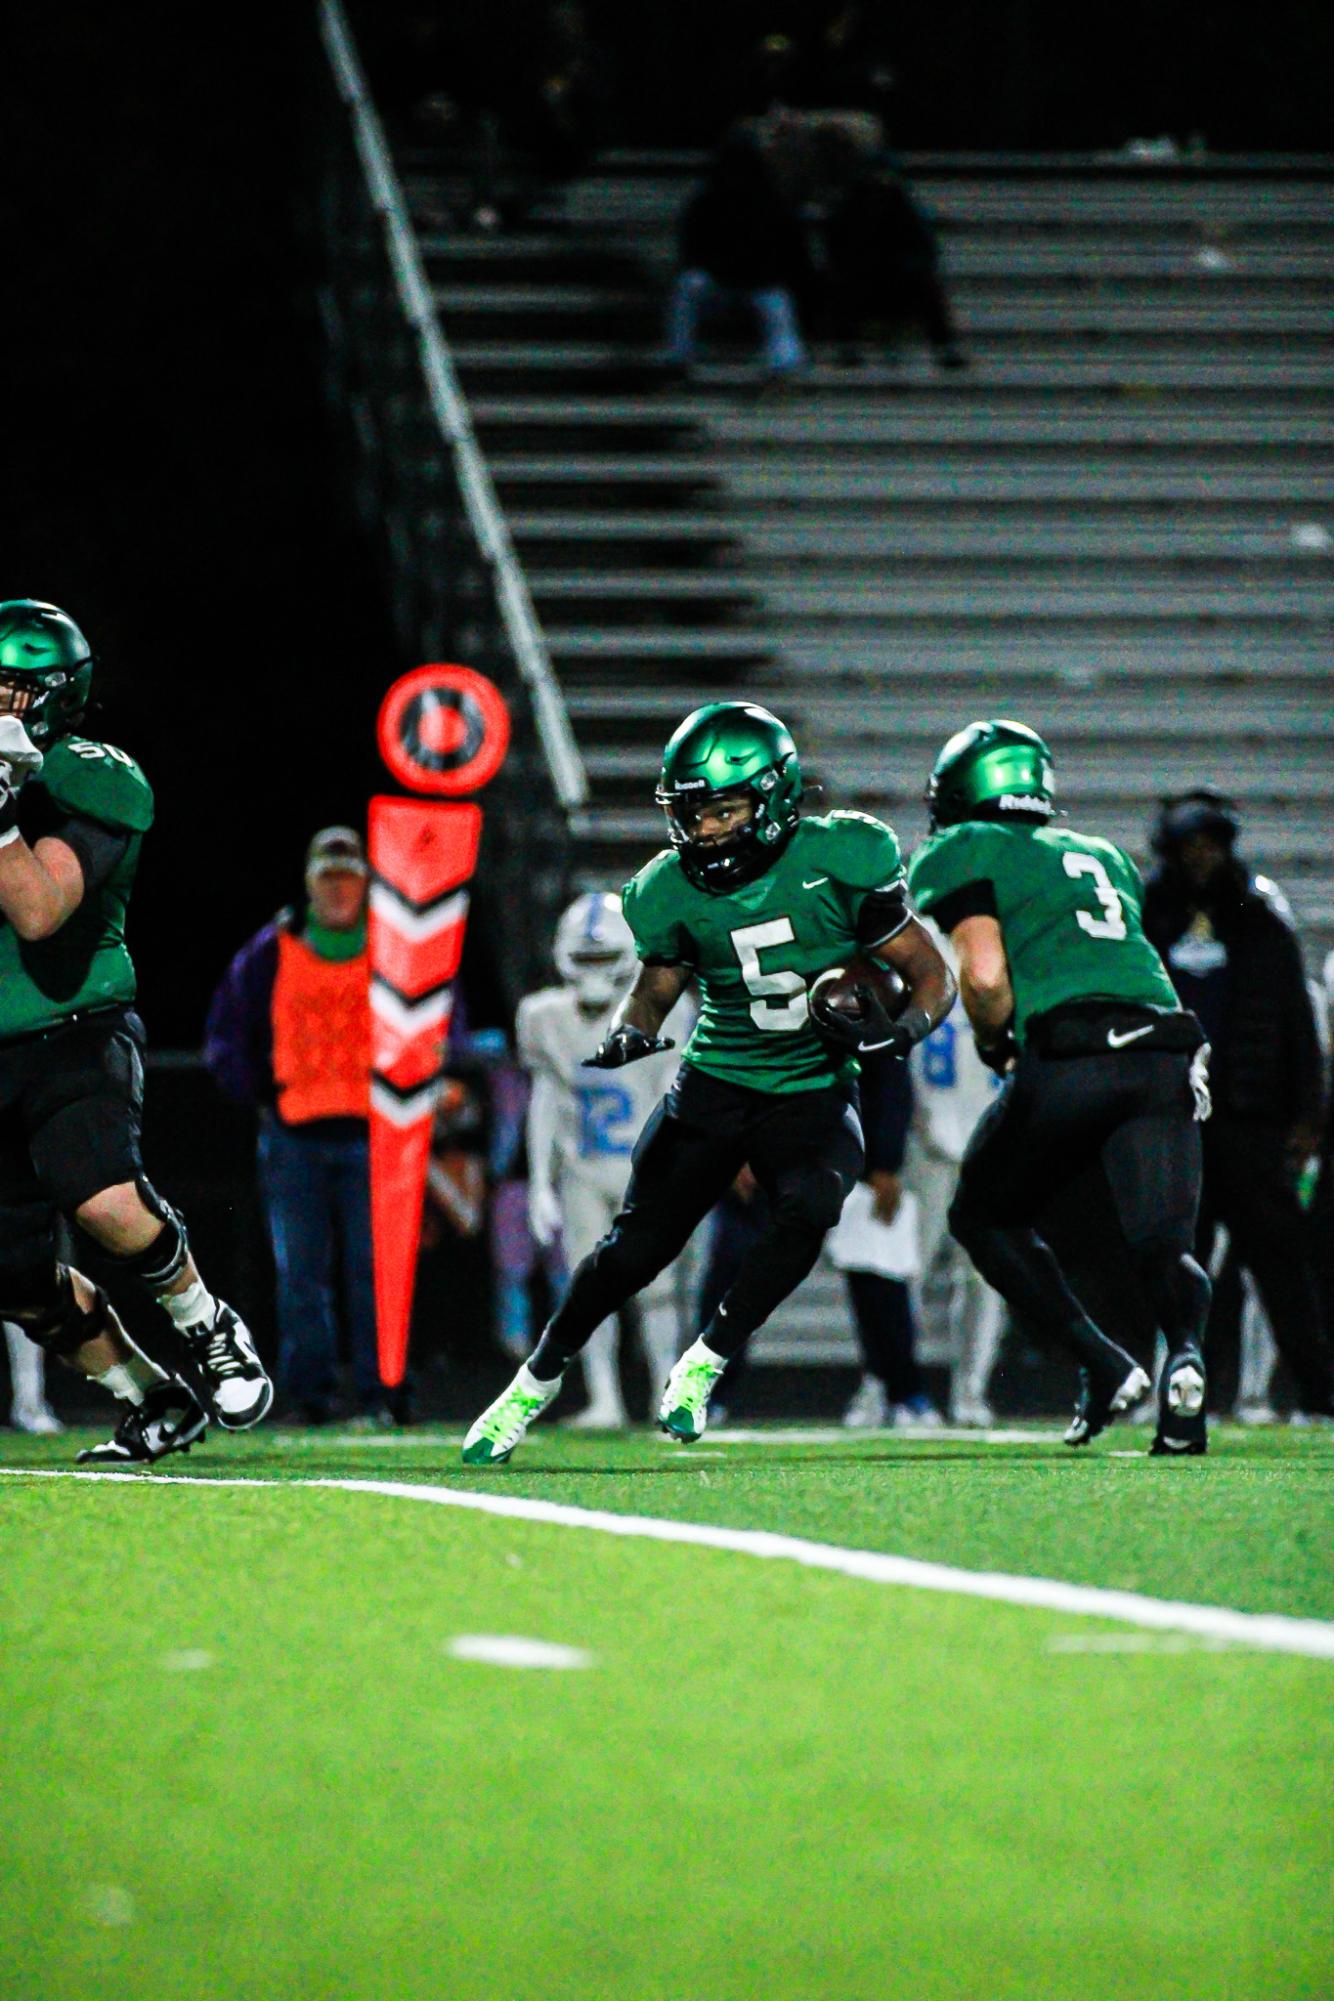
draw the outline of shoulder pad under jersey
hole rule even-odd
[[[808,830],[808,837],[818,844],[819,862],[835,880],[855,890],[869,891],[890,888],[903,877],[902,857],[896,834],[887,824],[863,812],[840,809],[802,823]]]
[[[152,823],[154,812],[153,791],[137,762],[119,748],[91,739],[74,736],[60,739],[47,754],[40,779],[51,799],[70,813],[87,817],[112,828],[132,833],[144,833]]]

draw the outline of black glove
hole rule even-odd
[[[609,1032],[594,1055],[583,1060],[582,1067],[613,1069],[675,1047],[674,1039],[651,1037],[629,1024],[620,1024]]]
[[[1007,1025],[997,1042],[985,1046],[978,1040],[975,1044],[980,1061],[998,1076],[1005,1076],[1013,1060],[1017,1059],[1019,1051],[1011,1026]]]
[[[813,1022],[821,1034],[838,1048],[865,1054],[881,1053],[902,1059],[931,1029],[930,1017],[921,1008],[908,1008],[896,1020],[889,1015],[872,983],[861,980],[851,989],[859,1007],[856,1016],[831,1003],[832,995],[817,981],[812,991],[810,1009]]]

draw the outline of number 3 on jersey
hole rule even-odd
[[[790,918],[783,917],[734,930],[730,935],[747,990],[756,997],[750,1004],[750,1016],[760,1030],[776,1032],[793,1032],[805,1027],[809,1012],[805,982],[795,970],[763,972],[759,956],[764,950],[796,942]]]
[[[1070,878],[1091,877],[1094,894],[1106,915],[1100,919],[1083,910],[1076,911],[1076,922],[1089,937],[1112,940],[1125,940],[1128,934],[1119,894],[1113,886],[1101,861],[1092,855],[1073,851],[1064,853],[1063,866]]]

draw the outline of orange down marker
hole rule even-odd
[[[469,668],[442,664],[422,667],[394,682],[382,705],[376,730],[381,754],[391,774],[412,791],[453,796],[453,801],[373,797],[369,813],[372,1064],[370,1124],[371,1199],[379,1370],[384,1385],[395,1388],[404,1378],[433,1118],[468,910],[468,885],[475,870],[482,823],[481,807],[457,797],[480,788],[498,771],[509,742],[509,711],[495,686]]]

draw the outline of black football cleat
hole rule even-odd
[[[154,1462],[174,1452],[186,1452],[203,1437],[209,1421],[208,1415],[185,1386],[169,1382],[148,1391],[142,1404],[129,1407],[111,1439],[102,1444],[80,1450],[76,1463],[97,1466],[110,1466]]]
[[[1081,1370],[1081,1390],[1074,1415],[1064,1435],[1064,1442],[1073,1447],[1082,1447],[1101,1434],[1114,1417],[1131,1409],[1151,1387],[1149,1375],[1135,1364],[1127,1375],[1095,1384],[1087,1370]]]
[[[1158,1388],[1158,1426],[1150,1450],[1151,1456],[1202,1456],[1207,1453],[1206,1376],[1203,1359],[1198,1349],[1187,1346],[1170,1356],[1164,1366]]]

